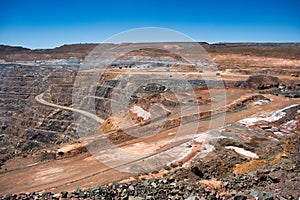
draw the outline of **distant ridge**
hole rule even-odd
[[[284,43],[272,43],[268,42],[264,43],[248,42],[234,42],[230,43],[226,42],[225,43],[221,42],[219,43],[214,43],[209,45],[212,47],[229,47],[227,48],[234,47],[255,47],[260,48],[258,47],[264,48],[269,47],[276,48],[285,48],[294,47],[298,48],[300,47],[300,43],[294,43],[290,42]]]
[[[10,51],[10,53],[17,52],[25,51],[29,51],[32,49],[22,47],[20,46],[14,46],[4,45],[0,45],[0,52],[5,52],[9,53]]]
[[[291,58],[296,59],[300,59],[300,43],[265,43],[243,42],[226,42],[210,44],[206,42],[198,42],[208,53],[221,54],[238,54],[249,55],[262,56]],[[37,60],[54,59],[65,59],[73,57],[81,59],[84,59],[87,54],[94,48],[100,44],[92,43],[85,43],[83,44],[67,44],[51,49],[31,49],[18,46],[0,45],[0,59],[8,62],[21,61]],[[188,42],[166,42],[166,44],[182,44]],[[102,44],[105,45],[117,45],[115,44]]]
[[[47,50],[50,51],[57,52],[72,51],[70,50],[77,51],[82,51],[89,50],[95,47],[101,43],[79,43],[77,44],[66,44],[50,49],[51,48],[39,49],[33,49],[27,48],[20,46],[13,46],[0,44],[0,52],[4,52],[2,51],[9,52],[27,51],[29,50],[38,52]],[[236,47],[258,47],[256,48],[263,47],[273,47],[286,48],[293,47],[300,48],[300,42],[284,42],[280,43],[264,42],[228,42],[210,43],[212,44],[205,42],[199,42],[197,43],[204,46],[217,47],[229,47],[227,48]],[[165,42],[167,44],[182,43],[189,43],[187,42]],[[164,42],[160,42],[160,43],[164,43]]]

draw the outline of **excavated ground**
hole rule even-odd
[[[253,51],[256,47],[239,47],[240,54],[230,47],[223,48],[205,46],[212,54],[214,61],[218,63],[220,71],[209,76],[199,78],[199,73],[189,69],[188,65],[175,66],[192,87],[195,94],[194,102],[190,102],[183,82],[177,78],[177,72],[161,70],[171,67],[157,65],[152,69],[131,70],[136,66],[129,56],[166,56],[170,62],[183,62],[181,58],[167,52],[148,49],[132,52],[116,61],[97,84],[94,95],[81,95],[82,101],[76,106],[72,97],[75,79],[84,84],[97,71],[89,70],[78,72],[79,61],[73,58],[61,61],[41,62],[20,64],[12,63],[1,64],[1,133],[0,137],[1,151],[0,193],[4,199],[29,198],[41,199],[50,198],[61,199],[65,198],[82,199],[191,199],[196,198],[215,199],[296,199],[300,197],[299,162],[299,133],[300,127],[299,86],[300,62],[298,56],[299,47],[267,47],[263,50]],[[156,76],[171,75],[174,79],[167,89],[158,84],[146,84],[139,88],[131,98],[129,110],[121,110],[113,115],[109,108],[114,90],[122,73],[142,76],[149,74]],[[178,100],[170,88],[179,88],[176,92],[182,99],[182,105],[197,104],[199,111],[188,109],[182,117]],[[108,145],[107,141],[128,152],[138,152],[142,154],[132,160],[125,158]],[[81,137],[75,132],[81,124],[91,123],[90,127],[94,127],[94,121],[100,124],[96,130],[85,130],[87,137]],[[0,56],[10,61],[19,58],[29,60],[27,49],[25,54],[13,52],[6,54],[1,52]],[[211,81],[211,76],[222,78],[226,95],[226,105],[222,105],[217,94],[223,91],[218,81]],[[142,163],[147,163],[148,168],[141,168],[138,173],[121,172]],[[165,152],[174,157],[173,161],[157,163],[152,160],[162,158]],[[96,113],[91,113],[85,109],[91,100],[95,100]],[[224,126],[210,130],[212,124],[216,124],[226,114]],[[92,45],[79,51],[70,55],[81,58]],[[61,49],[56,49],[60,59],[68,50],[68,45]],[[291,58],[287,55],[278,56],[280,51],[275,48],[282,48],[291,53]],[[207,90],[205,81],[209,81],[213,87]],[[39,52],[32,52],[32,58],[38,58]],[[157,105],[158,110],[151,110],[153,104]],[[78,116],[84,117],[79,121],[73,121]],[[218,105],[216,110],[211,107],[213,103]],[[101,155],[94,152],[95,148]]]

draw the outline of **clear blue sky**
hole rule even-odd
[[[23,46],[31,48],[50,48],[64,44],[79,43],[101,42],[112,35],[129,29],[141,27],[161,27],[173,29],[186,34],[194,39],[198,41],[204,41],[212,43],[219,42],[232,42],[239,41],[262,42],[300,42],[300,0],[230,0],[226,1],[206,0],[198,0],[193,1],[185,0],[180,1],[174,0],[130,0],[126,1],[108,0],[85,0],[81,1],[75,0],[50,0],[46,1],[38,0],[0,0],[0,44],[15,45]]]

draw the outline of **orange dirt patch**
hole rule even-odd
[[[116,123],[114,118],[113,117],[109,117],[104,123],[102,123],[100,127],[102,130],[103,131],[105,132],[114,131],[118,129],[119,129],[119,127]]]
[[[253,171],[260,168],[264,167],[266,164],[267,163],[263,160],[252,160],[250,161],[245,163],[239,164],[238,163],[234,169],[233,173],[237,174],[241,174],[251,171]]]

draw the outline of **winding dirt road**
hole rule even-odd
[[[78,109],[72,108],[65,106],[63,106],[51,103],[44,100],[43,97],[44,93],[40,93],[42,94],[37,95],[35,98],[36,101],[44,105],[50,106],[53,107],[67,110],[79,113],[85,116],[95,120],[96,121],[102,124],[105,120],[101,118],[96,115],[86,111]]]

